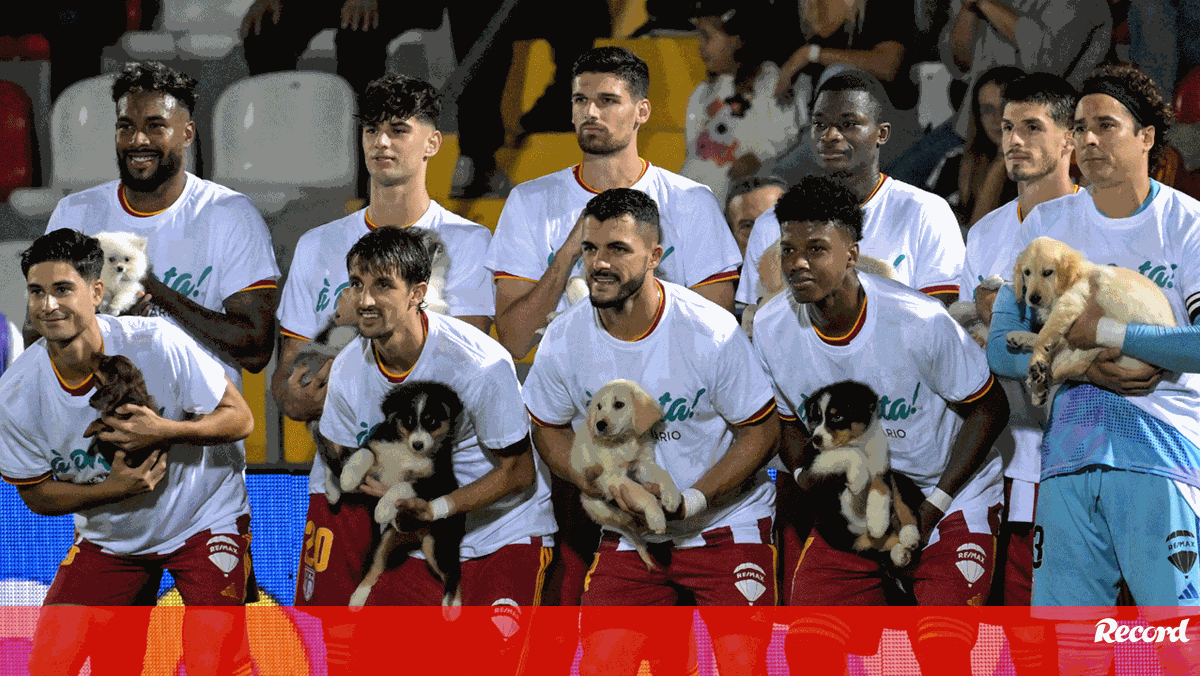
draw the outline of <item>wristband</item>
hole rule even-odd
[[[1102,317],[1098,319],[1095,340],[1098,345],[1105,347],[1122,349],[1125,339],[1126,325],[1108,317]]]
[[[452,504],[447,496],[441,496],[430,502],[429,505],[434,521],[444,519],[451,515],[452,509]]]
[[[682,514],[683,518],[689,518],[703,511],[707,508],[707,500],[703,493],[694,488],[690,488],[682,492],[683,509]]]
[[[819,45],[811,44],[807,48],[807,60],[811,63],[817,63],[820,55],[821,49]]]
[[[940,510],[944,514],[951,503],[953,498],[947,493],[936,486],[930,495],[926,497],[926,501]]]

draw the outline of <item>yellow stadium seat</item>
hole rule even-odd
[[[283,425],[282,441],[283,449],[283,461],[287,463],[295,463],[304,464],[312,462],[316,451],[315,445],[305,424],[283,416]]]
[[[617,38],[626,38],[638,28],[649,20],[645,0],[608,0],[610,15],[612,19],[612,35]]]
[[[429,160],[426,182],[431,198],[444,205],[450,190],[456,161],[459,154],[458,139],[457,135],[444,133],[442,145],[438,153]]]
[[[514,134],[519,131],[519,119],[522,114],[529,111],[554,78],[555,68],[551,48],[546,40],[515,41],[512,61],[501,103],[501,114],[505,129]],[[569,116],[569,102],[563,101],[563,114]]]
[[[497,198],[482,198],[474,200],[451,200],[445,205],[455,213],[469,220],[483,225],[494,233],[505,201]]]
[[[514,183],[528,181],[579,163],[583,157],[574,133],[540,133],[529,135],[520,148],[503,148],[497,155],[498,166],[503,169]]]
[[[627,48],[647,62],[651,82],[649,96],[652,107],[652,115],[642,131],[668,131],[683,132],[685,125],[687,102],[692,90],[704,79],[705,69],[699,55],[697,37],[672,37],[670,38],[598,39],[595,46],[617,46]]]
[[[686,145],[683,132],[659,132],[639,136],[639,154],[656,166],[674,172],[678,172],[682,166],[686,155]]]
[[[265,372],[254,374],[243,370],[242,377],[242,389],[243,395],[252,412],[254,421],[254,430],[245,441],[246,461],[250,463],[265,463],[267,459],[266,448],[267,428],[266,405],[266,379]]]

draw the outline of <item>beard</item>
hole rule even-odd
[[[1055,164],[1051,163],[1046,163],[1036,167],[1028,168],[1023,168],[1015,170],[1009,169],[1007,173],[1008,178],[1013,181],[1025,181],[1030,182],[1039,180],[1053,172],[1059,167]]]
[[[599,300],[591,293],[589,287],[589,299],[593,307],[600,309],[608,309],[623,310],[628,300],[643,287],[645,277],[645,273],[633,277],[619,286],[613,298],[609,300]]]
[[[182,150],[174,150],[160,155],[157,167],[152,174],[143,178],[134,176],[128,167],[125,156],[125,152],[117,151],[117,161],[121,182],[127,189],[140,193],[150,193],[156,190],[180,171],[183,163]]]
[[[630,140],[626,140],[622,142],[615,139],[610,135],[596,136],[588,136],[577,132],[577,141],[580,148],[584,153],[595,156],[609,156],[617,153],[625,149],[629,144]]]

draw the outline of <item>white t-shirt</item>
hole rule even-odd
[[[646,169],[631,188],[645,192],[657,203],[664,236],[662,244],[664,251],[658,270],[664,279],[688,287],[737,277],[737,268],[741,263],[740,251],[709,188],[679,175],[651,165],[643,160]],[[586,205],[598,192],[582,183],[580,164],[521,184],[515,187],[505,202],[489,251],[486,265],[494,274],[495,279],[514,278],[536,281],[542,277],[554,255],[566,240]],[[581,276],[582,260],[575,265],[573,276]],[[567,306],[565,298],[559,302],[558,311],[564,311]]]
[[[221,185],[204,180],[188,173],[183,193],[169,208],[151,215],[137,214],[126,205],[116,180],[65,197],[56,205],[46,231],[69,227],[91,236],[101,232],[131,232],[147,239],[147,251],[153,274],[165,284],[208,310],[222,312],[224,299],[242,290],[274,287],[280,274],[265,221],[247,197]],[[209,351],[222,364],[231,380],[240,387],[242,368],[226,356]],[[170,316],[169,320],[187,330]]]
[[[730,182],[728,172],[733,162],[743,155],[750,154],[765,162],[779,155],[796,141],[800,122],[795,105],[780,106],[774,95],[779,73],[778,66],[765,61],[756,77],[747,110],[737,110],[726,101],[735,95],[736,85],[733,74],[722,74],[713,82],[701,82],[693,91],[689,99],[686,116],[685,136],[687,155],[680,174],[710,187],[721,206],[725,204]]]
[[[250,511],[244,479],[245,455],[235,443],[203,447],[176,443],[169,452],[167,476],[154,491],[75,513],[75,528],[82,537],[114,555],[166,554],[177,549],[191,536],[208,528],[218,533],[237,533],[236,518]],[[42,339],[25,351],[13,367],[0,380],[0,473],[6,481],[19,485],[50,479],[90,485],[103,481],[111,470],[100,455],[87,455],[90,439],[83,437],[86,427],[100,415],[87,403],[94,392],[94,377],[75,390],[68,390],[56,373]],[[159,318],[101,316],[97,316],[105,354],[126,356],[142,371],[149,392],[162,408],[160,416],[181,421],[184,413],[207,414],[215,410],[226,390],[224,369],[179,328]]]
[[[345,260],[347,252],[363,236],[377,227],[367,219],[367,210],[363,209],[343,218],[312,229],[301,237],[295,251],[277,314],[283,334],[309,341],[315,338],[336,310],[338,298],[349,285]],[[451,316],[494,315],[494,298],[490,273],[483,265],[491,238],[487,228],[455,215],[431,200],[429,208],[412,226],[436,231],[443,240],[450,263],[445,292]]]
[[[426,380],[444,383],[457,393],[465,407],[452,457],[453,470],[460,486],[467,485],[491,471],[499,462],[490,449],[500,450],[523,440],[529,433],[529,420],[523,404],[521,390],[510,354],[490,337],[462,321],[427,312],[427,338],[420,356],[408,374],[386,374],[377,361],[370,341],[360,337],[348,344],[333,361],[320,428],[322,436],[348,449],[361,447],[374,429],[384,418],[380,405],[387,394],[399,383]],[[460,555],[465,559],[485,556],[509,544],[528,542],[535,536],[547,538],[557,530],[551,508],[546,470],[539,462],[535,483],[525,491],[469,513]],[[310,478],[310,493],[324,493],[325,462],[318,454]]]
[[[754,347],[775,387],[780,416],[796,420],[803,412],[803,401],[817,389],[847,379],[868,384],[880,397],[880,412],[889,443],[892,468],[912,478],[927,496],[939,482],[953,451],[952,446],[963,421],[946,402],[969,402],[983,395],[993,384],[985,353],[936,300],[896,282],[862,273],[858,275],[867,298],[864,313],[853,332],[837,339],[822,338],[790,293],[782,293],[765,304],[757,313]],[[994,449],[984,464],[954,498],[946,513],[962,510],[971,532],[991,533],[987,520],[988,508],[1002,501],[1001,458]]]
[[[588,303],[579,303],[550,323],[525,384],[526,403],[536,423],[551,426],[582,425],[591,395],[612,380],[625,379],[637,382],[664,407],[666,427],[655,447],[656,462],[670,473],[680,490],[687,489],[726,454],[733,440],[733,425],[755,421],[773,412],[774,403],[770,385],[755,359],[748,340],[732,315],[690,290],[664,281],[662,300],[656,322],[642,339],[624,342],[610,335],[600,324],[596,310]],[[743,493],[722,506],[685,520],[669,521],[666,536],[648,536],[651,541],[673,540],[678,547],[703,546],[701,532],[724,526],[731,527],[736,542],[761,543],[757,521],[773,514],[774,486],[764,468],[754,475]],[[623,540],[620,548],[629,549],[629,544]]]
[[[897,280],[910,287],[926,294],[947,291],[957,291],[964,253],[963,239],[955,216],[944,198],[883,175],[881,184],[863,205],[863,233],[859,245],[860,253],[872,256],[894,266]],[[748,242],[744,266],[736,300],[746,304],[757,304],[758,265],[765,250],[781,238],[781,228],[773,207],[763,213],[756,221]]]
[[[1024,220],[1015,241],[1015,251],[1020,252],[1036,237],[1045,236],[1058,240],[1084,253],[1091,263],[1124,267],[1139,271],[1158,285],[1169,300],[1179,326],[1191,325],[1189,315],[1200,307],[1200,202],[1168,186],[1162,185],[1158,194],[1143,211],[1130,217],[1117,219],[1108,218],[1097,209],[1089,191],[1083,191],[1038,204]],[[1167,373],[1151,394],[1124,399],[1148,414],[1171,425],[1194,445],[1200,445],[1200,374]]]

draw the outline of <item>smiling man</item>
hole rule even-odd
[[[183,155],[195,140],[196,128],[191,116],[195,106],[195,80],[158,62],[127,64],[112,86],[118,121],[115,132],[116,157],[121,179],[67,196],[57,204],[46,231],[72,227],[88,234],[123,230],[145,237],[152,270],[142,282],[155,307],[188,333],[224,365],[231,380],[240,386],[242,369],[259,373],[270,360],[273,348],[278,269],[266,224],[247,197],[184,171]],[[130,312],[148,311],[148,302],[142,302]]]
[[[574,64],[572,86],[572,119],[582,156],[582,163],[516,186],[506,201],[489,252],[487,265],[493,272],[496,285],[496,326],[500,342],[518,359],[533,349],[550,313],[567,309],[564,291],[570,278],[580,276],[582,213],[587,202],[598,193],[611,188],[633,188],[648,194],[659,206],[662,217],[664,255],[658,270],[666,280],[691,288],[730,311],[733,307],[734,285],[740,258],[736,244],[725,223],[720,206],[708,187],[653,165],[638,156],[638,131],[651,115],[648,69],[644,61],[624,48],[599,46],[582,55]]]
[[[948,204],[940,197],[879,173],[880,148],[890,139],[890,103],[879,81],[867,72],[852,70],[832,76],[818,87],[810,136],[812,152],[821,172],[846,184],[858,198],[864,213],[862,251],[895,267],[897,280],[948,304],[956,300],[964,246],[959,226]],[[764,212],[756,222],[748,244],[736,300],[751,305],[758,305],[758,266],[763,254],[782,235],[774,209]]]

